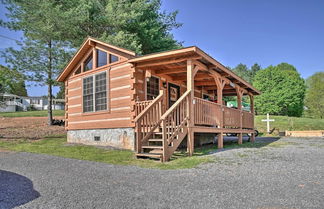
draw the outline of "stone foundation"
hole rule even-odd
[[[119,148],[126,149],[134,150],[135,146],[135,136],[134,129],[132,128],[115,128],[113,129],[102,129],[80,130],[69,130],[67,133],[67,141],[70,143],[80,143],[88,145],[111,146]]]

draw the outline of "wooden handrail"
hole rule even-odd
[[[177,147],[181,142],[187,133],[187,125],[190,119],[189,114],[188,104],[192,101],[190,97],[192,91],[188,90],[162,115],[158,125],[162,124],[162,128],[163,150],[163,161],[167,161],[171,156]]]
[[[136,117],[134,120],[136,122],[143,117],[146,113],[148,111],[157,103],[161,100],[163,99],[164,94],[164,90],[160,90],[160,93],[148,106],[137,116]]]
[[[195,97],[196,102],[194,108],[194,112],[195,116],[194,121],[195,125],[206,125],[215,127],[216,126],[221,126],[223,110],[222,109],[222,105],[217,103],[213,102],[200,98]]]
[[[161,117],[163,109],[162,106],[163,106],[162,102],[164,97],[164,90],[161,90],[159,96],[156,98],[134,119],[136,131],[136,149],[137,153],[142,152],[142,145],[147,142],[149,138],[153,133],[156,128],[160,125],[161,121]]]
[[[161,116],[161,120],[165,119],[178,105],[182,102],[182,100],[190,94],[190,90],[186,91],[171,107]]]

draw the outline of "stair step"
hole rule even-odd
[[[160,138],[155,138],[157,139],[150,139],[147,141],[152,142],[162,142],[164,140]]]
[[[146,145],[141,147],[144,149],[163,149],[163,147],[161,146],[154,146]]]
[[[161,159],[162,155],[163,154],[155,153],[137,153],[136,156],[139,157],[147,157],[152,158]]]
[[[152,150],[148,153],[153,154],[163,154],[163,150],[159,149],[155,149],[153,150]]]

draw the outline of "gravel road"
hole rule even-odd
[[[262,148],[245,148],[225,150],[211,154],[215,159],[214,163],[206,164],[193,169],[173,170],[161,170],[147,169],[131,166],[119,166],[38,154],[6,152],[0,152],[0,208],[44,208],[48,209],[69,208],[221,208],[258,208],[262,209],[287,208],[324,208],[324,138],[305,139],[299,138],[283,138]]]

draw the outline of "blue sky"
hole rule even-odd
[[[196,45],[225,65],[233,67],[240,63],[246,64],[250,66],[256,62],[265,67],[283,62],[293,64],[304,78],[306,78],[316,72],[320,71],[324,71],[324,0],[318,0],[218,0],[163,0],[162,9],[168,11],[179,10],[179,12],[177,20],[183,24],[182,28],[172,31],[176,39],[184,42],[184,46]],[[46,94],[46,87],[28,87],[28,93],[33,96]],[[22,33],[12,32],[0,28],[0,34],[17,39],[21,37]],[[0,37],[0,49],[15,45],[16,42]],[[2,5],[0,7],[0,18],[3,18],[4,9]],[[0,63],[3,64],[3,59]]]

